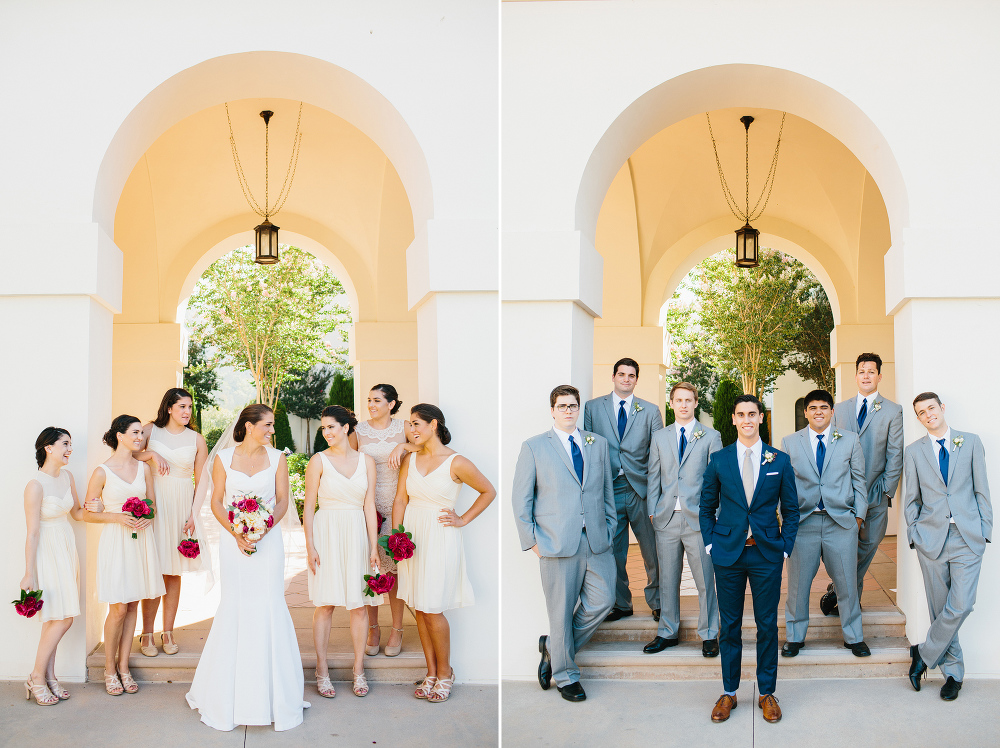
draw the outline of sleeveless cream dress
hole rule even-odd
[[[361,421],[355,429],[358,437],[359,451],[373,457],[376,467],[376,486],[375,499],[376,509],[384,518],[378,533],[381,536],[388,535],[392,527],[391,513],[398,486],[399,469],[393,469],[389,464],[389,457],[397,445],[406,441],[405,436],[401,442],[397,438],[404,433],[404,422],[399,419],[391,419],[390,424],[386,429],[378,430],[371,426],[369,421]],[[382,569],[384,573],[397,573],[396,562],[380,545],[378,549]],[[376,604],[369,601],[370,606]]]
[[[80,614],[79,591],[79,562],[73,529],[68,520],[68,514],[74,503],[70,485],[70,475],[64,469],[56,479],[40,471],[34,476],[43,489],[39,538],[36,556],[36,588],[43,591],[43,604],[40,614],[42,621],[66,619]]]
[[[450,455],[440,466],[424,477],[417,471],[415,453],[410,455],[406,487],[408,501],[403,522],[416,547],[412,557],[398,562],[398,596],[414,609],[426,613],[437,613],[474,604],[474,595],[467,573],[461,528],[443,525],[438,521],[441,509],[454,509],[462,486],[451,479],[451,465],[457,454]]]
[[[363,506],[368,487],[368,481],[364,455],[359,452],[357,465],[350,478],[344,477],[323,453],[319,453],[322,465],[322,471],[318,491],[319,507],[315,514],[313,525],[313,542],[321,560],[316,574],[308,573],[309,597],[315,606],[343,606],[349,610],[368,605],[381,605],[384,596],[367,597],[363,593],[365,588],[364,575],[375,573],[369,564],[370,552]]]
[[[98,600],[107,603],[125,603],[162,596],[165,591],[156,548],[153,528],[159,518],[153,518],[153,527],[138,531],[136,540],[132,538],[132,529],[117,523],[104,524],[99,543],[97,572]],[[121,512],[123,504],[129,497],[146,498],[145,468],[140,462],[135,477],[131,483],[125,481],[104,464],[97,466],[106,473],[105,484],[101,498],[104,505],[104,511],[110,513]]]
[[[197,449],[197,433],[188,429],[177,436],[153,425],[147,448],[161,456],[168,463],[170,470],[166,476],[161,476],[152,464],[157,510],[153,528],[161,572],[166,575],[179,575],[191,572],[210,570],[211,566],[210,557],[203,545],[202,552],[196,559],[190,559],[181,555],[176,546],[186,537],[182,529],[191,511],[194,495],[193,472]],[[204,545],[205,537],[200,516],[196,515],[194,519],[196,527],[194,536]]]

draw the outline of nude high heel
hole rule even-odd
[[[399,629],[392,627],[391,631],[401,633],[400,644],[395,646],[391,646],[387,644],[384,648],[384,654],[388,657],[398,656],[400,654],[402,647],[402,635],[404,631],[403,629]]]
[[[37,685],[33,684],[29,675],[29,677],[25,683],[26,695],[26,700],[30,700],[33,697],[38,705],[44,706],[53,705],[59,702],[59,698],[52,694],[47,685],[41,684]]]
[[[380,641],[373,645],[366,645],[365,650],[366,655],[371,656],[378,655],[380,647]],[[379,632],[379,639],[380,637],[380,628],[378,624],[373,624],[368,627],[370,632],[373,628]]]

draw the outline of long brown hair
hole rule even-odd
[[[165,428],[169,422],[170,418],[169,409],[181,399],[185,397],[192,399],[192,404],[194,400],[193,396],[186,390],[182,388],[170,388],[164,394],[158,409],[157,415],[152,424],[159,428]],[[191,430],[198,431],[193,425],[194,417],[185,426]]]
[[[259,423],[269,413],[273,414],[273,410],[266,405],[260,404],[253,404],[244,408],[241,412],[234,428],[233,437],[236,442],[243,442],[246,437],[246,427],[248,423],[253,424]]]

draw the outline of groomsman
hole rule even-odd
[[[774,693],[776,684],[778,649],[777,618],[783,561],[792,553],[799,522],[798,500],[793,469],[786,454],[763,444],[758,432],[763,420],[763,406],[753,394],[736,397],[733,408],[733,424],[737,427],[738,441],[711,455],[705,474],[700,505],[700,527],[704,543],[713,563],[721,619],[720,640],[724,693],[717,701],[712,711],[712,722],[724,722],[737,705],[736,692],[740,682],[742,647],[741,633],[746,587],[749,579],[757,628],[757,683],[760,694],[758,704],[766,721],[775,723],[781,719],[781,711]],[[777,515],[779,510],[784,520],[779,526]]]
[[[958,697],[964,677],[964,663],[957,633],[972,610],[975,602],[981,563],[986,544],[991,542],[993,518],[982,442],[975,434],[951,430],[945,418],[945,407],[934,392],[924,392],[913,400],[913,408],[928,434],[906,447],[904,459],[905,491],[904,510],[910,547],[915,548],[923,576],[931,623],[923,643],[911,646],[910,680],[915,690],[920,691],[920,680],[929,668],[939,666],[947,679],[940,692],[941,699],[951,701]]]
[[[860,394],[835,405],[835,425],[842,431],[850,431],[858,434],[866,461],[867,513],[858,535],[857,585],[859,603],[861,598],[864,577],[886,532],[889,508],[902,474],[903,450],[902,407],[881,395],[877,389],[882,377],[881,372],[882,360],[877,353],[863,353],[856,359],[856,383]],[[829,611],[838,603],[835,587],[832,583],[824,612]]]
[[[648,474],[647,510],[655,532],[659,571],[661,613],[656,637],[643,648],[645,653],[655,653],[679,644],[680,603],[680,584],[685,554],[699,593],[698,635],[703,641],[702,653],[706,657],[718,656],[719,613],[711,557],[706,553],[699,526],[699,507],[704,474],[711,455],[723,448],[720,433],[695,421],[698,400],[697,387],[687,382],[680,382],[671,387],[670,404],[676,418],[675,422],[654,434],[650,448]]]
[[[540,558],[540,571],[550,626],[549,636],[540,636],[539,649],[542,655],[537,677],[543,690],[547,690],[553,678],[564,700],[581,701],[586,698],[574,657],[611,610],[614,600],[615,567],[611,544],[617,523],[607,441],[602,436],[577,429],[580,406],[579,390],[567,384],[553,388],[549,399],[554,428],[523,442],[516,466],[512,491],[513,508],[522,550],[532,550]]]
[[[617,573],[615,606],[606,620],[612,621],[633,615],[632,596],[626,569],[630,526],[637,540],[644,563],[647,580],[645,597],[655,619],[659,621],[660,609],[656,539],[646,508],[647,486],[647,466],[652,435],[663,427],[659,406],[634,396],[633,391],[638,381],[639,364],[631,358],[621,358],[615,365],[613,371],[613,393],[587,401],[584,412],[584,428],[604,436],[608,440],[617,514],[617,529],[613,544]]]
[[[867,509],[864,455],[857,434],[833,427],[834,402],[832,395],[824,390],[813,390],[804,397],[804,411],[809,426],[783,439],[782,450],[789,456],[794,471],[800,517],[795,547],[788,560],[788,592],[785,615],[787,640],[782,649],[782,656],[793,657],[804,647],[809,620],[810,589],[821,559],[837,589],[842,590],[839,611],[845,646],[857,657],[870,656],[871,652],[863,640],[861,614],[856,587],[858,533]]]

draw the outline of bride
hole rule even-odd
[[[275,421],[272,409],[256,403],[243,409],[232,431],[236,446],[220,449],[212,462],[211,510],[225,531],[220,540],[221,600],[187,697],[189,705],[200,712],[202,721],[217,730],[230,731],[238,725],[271,725],[278,731],[292,729],[303,721],[304,675],[293,623],[284,598],[285,551],[279,524],[290,505],[288,471],[284,455],[270,446]],[[254,543],[232,530],[227,508],[245,495],[253,494],[274,516],[273,526]]]

